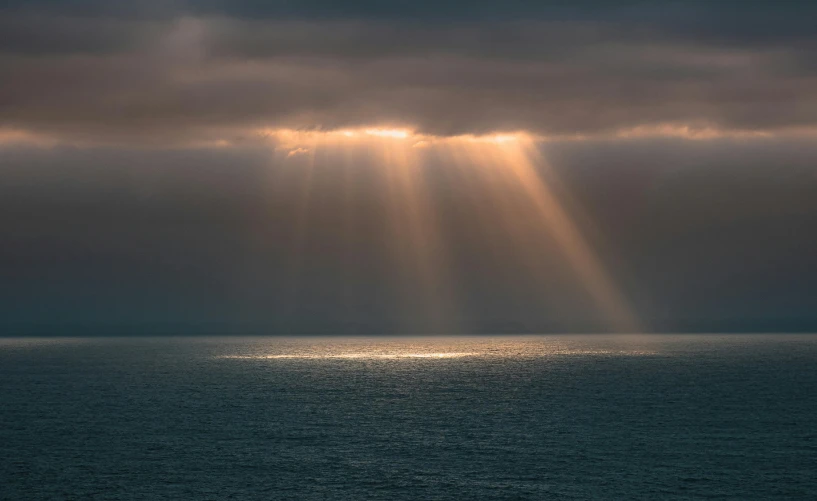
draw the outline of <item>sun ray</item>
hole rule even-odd
[[[296,254],[302,249],[309,221],[310,188],[316,155],[321,150],[347,164],[342,167],[348,169],[352,151],[364,151],[371,161],[382,167],[381,173],[388,195],[386,207],[396,264],[402,281],[407,287],[406,301],[418,301],[436,325],[444,325],[443,319],[455,316],[453,284],[448,272],[447,250],[422,165],[425,155],[432,151],[447,159],[467,183],[474,183],[484,189],[489,203],[482,205],[472,198],[471,205],[482,217],[499,217],[503,225],[502,229],[515,243],[520,256],[540,279],[546,279],[547,270],[541,258],[541,236],[546,233],[557,245],[569,266],[612,326],[618,331],[639,332],[639,323],[632,309],[582,232],[571,213],[576,209],[557,194],[558,180],[540,150],[536,139],[524,133],[505,133],[440,137],[398,128],[365,128],[328,131],[302,131],[282,130],[269,132],[288,159],[308,157],[296,221],[297,231],[293,249]],[[423,294],[418,296],[412,286],[422,288]],[[345,223],[353,228],[354,222],[350,220]],[[344,183],[350,182],[347,172]]]
[[[524,141],[503,146],[503,154],[506,160],[505,165],[518,181],[535,208],[540,219],[545,223],[562,250],[564,255],[585,286],[617,330],[634,333],[640,331],[635,315],[620,291],[616,287],[612,279],[561,202],[548,184],[544,182],[535,169],[535,165],[548,165],[531,142]]]
[[[308,244],[312,203],[312,192],[314,181],[316,156],[322,142],[322,137],[318,135],[311,135],[298,142],[298,146],[293,149],[284,150],[286,159],[291,161],[284,163],[286,173],[292,175],[295,179],[287,179],[284,184],[283,189],[291,189],[288,183],[295,182],[295,209],[292,228],[293,232],[290,240],[287,254],[288,262],[286,270],[281,271],[286,278],[285,282],[286,286],[282,296],[278,298],[277,312],[279,316],[285,319],[290,319],[297,313],[299,302],[298,298],[301,292],[299,285],[303,272],[304,262],[303,258]]]
[[[435,329],[450,329],[454,301],[450,289],[451,285],[447,270],[445,248],[434,212],[418,154],[407,141],[381,143],[381,156],[389,194],[388,208],[392,226],[390,230],[401,265],[402,283],[418,283],[423,294],[419,295],[411,288],[407,291],[405,300],[419,300],[422,309]],[[390,134],[380,137],[405,138],[402,134],[395,135]]]

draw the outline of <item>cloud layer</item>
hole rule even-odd
[[[817,30],[812,22],[817,8],[806,2],[572,2],[517,2],[342,2],[187,2],[5,1],[0,7],[0,126],[64,138],[133,142],[245,137],[260,127],[331,128],[378,124],[406,125],[430,134],[453,134],[522,129],[546,136],[603,134],[624,129],[675,126],[703,127],[739,131],[773,131],[814,128],[817,123]]]

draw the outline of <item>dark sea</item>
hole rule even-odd
[[[653,336],[556,336],[435,338],[164,338],[0,339],[0,500],[374,499],[817,499],[817,335],[657,335]]]

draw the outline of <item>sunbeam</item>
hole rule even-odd
[[[378,171],[387,197],[385,211],[390,222],[389,233],[394,257],[395,274],[403,285],[419,285],[424,295],[404,294],[404,301],[423,310],[435,327],[452,329],[457,313],[456,285],[448,272],[451,256],[440,228],[433,198],[429,190],[425,164],[431,154],[446,159],[446,164],[462,182],[470,183],[472,179],[486,188],[487,200],[471,199],[470,205],[484,220],[501,220],[502,230],[513,242],[517,256],[530,270],[537,281],[548,281],[547,270],[543,265],[543,238],[556,242],[568,266],[594,301],[600,313],[614,330],[622,332],[641,332],[636,315],[585,237],[567,207],[550,184],[555,179],[535,137],[524,133],[505,133],[443,137],[417,133],[401,128],[364,128],[330,131],[266,130],[266,134],[288,161],[296,161],[307,169],[298,213],[296,246],[302,246],[309,215],[309,191],[316,155],[330,157],[344,163],[343,188],[347,218],[353,218],[348,206],[354,189],[350,163],[363,158],[382,168]],[[353,229],[355,222],[349,219],[343,225]]]

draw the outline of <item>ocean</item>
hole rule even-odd
[[[159,338],[0,338],[0,500],[320,499],[817,499],[817,335],[680,335],[592,336],[385,338],[175,337]]]

